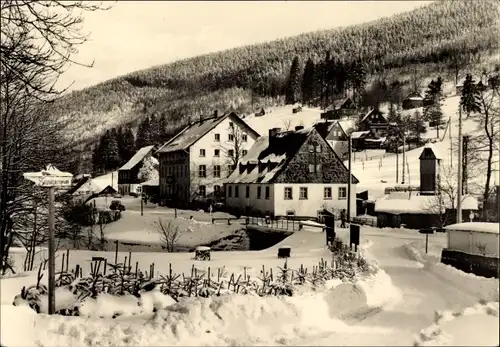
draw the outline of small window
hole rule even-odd
[[[317,153],[321,153],[322,149],[322,146],[321,145],[317,145],[316,147],[315,145],[315,150]]]
[[[250,186],[246,186],[246,198],[250,198]]]
[[[216,133],[218,134],[214,134],[214,141],[216,142],[220,142],[220,134]]]
[[[199,177],[204,178],[206,177],[206,165],[200,165],[199,168]]]
[[[338,190],[338,199],[341,200],[345,200],[347,197],[347,191],[346,187],[339,187]]]
[[[234,157],[234,151],[235,150],[231,149],[229,150],[228,151],[228,156],[230,157]]]
[[[247,150],[242,150],[242,156],[246,156],[248,152]]]
[[[200,149],[200,157],[205,157],[206,153],[205,149]]]
[[[261,199],[261,192],[262,194],[261,190],[261,186],[258,186],[257,189],[257,199]]]
[[[332,198],[332,188],[330,187],[325,187],[324,190],[324,200],[331,200]]]
[[[239,196],[239,186],[235,186],[235,193],[234,191],[235,195],[234,193],[235,198],[238,198]]]
[[[205,197],[206,195],[206,186],[202,185],[200,185],[199,188],[199,194],[201,197]]]
[[[266,186],[265,189],[265,199],[270,199],[270,187]]]
[[[232,187],[230,184],[228,187],[228,197],[232,197]]]
[[[233,122],[229,122],[229,127],[232,128],[233,128],[234,125]]]
[[[242,134],[242,142],[247,142],[247,134]]]
[[[293,194],[292,187],[285,187],[284,190],[284,199],[287,200],[292,200],[293,198]]]
[[[232,134],[228,134],[228,141],[232,141],[230,142],[234,141],[234,135]]]
[[[309,153],[313,153],[314,151],[314,145],[309,145],[308,147]]]
[[[306,187],[300,187],[299,192],[299,199],[302,200],[307,200],[308,198],[308,188]]]
[[[221,176],[221,169],[220,165],[215,165],[213,171],[213,176],[217,178],[220,178]]]
[[[321,172],[321,168],[322,168],[321,164],[316,164],[315,170],[316,168],[316,173],[320,173]]]
[[[228,175],[230,175],[234,170],[234,166],[233,164],[229,164],[227,165]]]
[[[215,149],[214,152],[214,157],[220,157],[220,150],[219,149]]]
[[[313,165],[315,164],[309,164],[309,173],[314,173],[315,166]]]

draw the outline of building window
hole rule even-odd
[[[309,173],[314,173],[315,166],[313,165],[315,164],[309,164]]]
[[[321,164],[315,164],[317,165],[311,164],[309,164],[309,173],[320,173],[321,171]]]
[[[199,177],[204,178],[206,177],[206,165],[200,165],[199,168]]]
[[[239,196],[239,186],[235,186],[235,193],[234,191],[235,198],[238,198]]]
[[[242,150],[242,156],[246,156],[248,152],[247,150]]]
[[[299,199],[302,200],[307,200],[308,198],[308,188],[306,187],[300,187],[299,190]]]
[[[201,197],[205,197],[206,195],[206,186],[202,185],[200,185],[199,188],[199,194]]]
[[[220,134],[216,133],[215,135],[214,133],[214,141],[216,142],[220,142]]]
[[[200,156],[201,157],[205,157],[206,153],[205,149],[200,149],[199,157]]]
[[[270,199],[270,187],[266,186],[265,189],[265,199]]]
[[[214,152],[214,157],[220,157],[220,150],[219,149],[215,149]]]
[[[228,150],[228,156],[232,158],[233,156],[234,158],[234,151],[235,150],[232,149]]]
[[[219,178],[221,177],[221,169],[220,165],[215,165],[213,171],[213,176]]]
[[[287,200],[292,200],[293,198],[293,194],[292,187],[285,187],[284,190],[284,199]]]
[[[309,145],[308,147],[308,151],[311,153],[315,152],[314,151],[314,145]]]
[[[250,186],[246,186],[246,198],[250,198]]]
[[[315,150],[317,153],[321,153],[322,149],[321,145],[317,145],[315,146]]]
[[[232,128],[233,128],[234,125],[233,122],[229,122],[229,127]]]
[[[215,197],[219,197],[221,192],[221,186],[217,185],[214,185],[214,193]]]
[[[247,134],[242,134],[242,142],[247,142]]]
[[[316,174],[317,173],[321,172],[321,164],[316,164],[316,168],[315,166],[316,170]]]
[[[232,186],[230,185],[228,185],[228,196],[229,198],[232,197]]]
[[[258,186],[257,189],[257,199],[261,199],[261,186]]]
[[[341,200],[345,200],[347,197],[347,188],[345,187],[339,187],[338,190],[338,199]]]
[[[228,176],[231,175],[231,174],[234,170],[234,166],[233,164],[229,164],[228,166],[227,164]]]
[[[232,134],[228,134],[228,141],[232,141],[230,142],[234,141],[234,135]]]
[[[325,187],[324,190],[324,200],[331,200],[332,198],[332,188],[330,187]]]

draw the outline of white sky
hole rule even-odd
[[[91,35],[89,41],[79,48],[79,52],[75,57],[78,62],[89,63],[95,60],[93,69],[72,65],[60,80],[60,87],[66,87],[73,82],[72,90],[84,88],[123,74],[188,57],[254,43],[263,42],[279,38],[322,29],[326,29],[364,22],[406,11],[430,3],[430,1],[248,1],[143,1],[118,1],[111,10],[86,13],[83,30]]]

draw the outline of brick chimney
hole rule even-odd
[[[295,131],[303,130],[304,128],[304,126],[296,126],[295,129]]]
[[[269,136],[270,138],[274,137],[281,132],[281,128],[272,128],[270,129],[269,130]]]
[[[214,110],[213,117],[218,117],[218,110],[216,110],[218,109]]]

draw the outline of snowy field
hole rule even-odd
[[[23,286],[29,286],[35,282],[34,273],[1,279],[1,340],[3,346],[43,346],[66,345],[78,346],[101,345],[143,345],[154,346],[177,345],[371,345],[411,345],[421,337],[420,331],[435,324],[435,310],[459,312],[482,301],[498,301],[498,281],[464,274],[460,271],[436,264],[424,257],[419,249],[423,236],[414,231],[402,229],[381,229],[362,227],[361,233],[362,251],[378,270],[359,279],[355,285],[329,281],[323,289],[314,291],[303,291],[292,297],[266,297],[234,295],[208,298],[191,298],[172,305],[172,300],[167,297],[141,297],[128,302],[104,300],[89,303],[87,309],[91,318],[36,315],[29,307],[12,307],[12,302]],[[289,268],[312,267],[322,259],[330,260],[331,256],[325,246],[325,234],[302,231],[294,234],[277,245],[266,250],[249,252],[212,252],[213,260],[209,262],[194,261],[191,254],[133,253],[132,262],[138,261],[142,269],[154,261],[156,272],[166,274],[171,263],[175,272],[189,272],[193,265],[199,272],[223,268],[227,271],[257,277],[263,265],[278,272],[284,261],[276,257],[277,248],[284,245],[292,246],[292,256],[288,261]],[[69,268],[79,264],[87,271],[92,256],[103,256],[112,262],[114,253],[74,251],[70,255]],[[478,345],[485,341],[499,341],[495,330],[486,330],[477,340],[472,333],[469,337],[470,345]],[[460,330],[448,323],[441,328],[448,335],[443,344],[457,345],[460,337],[453,338],[454,331],[460,335]],[[436,234],[429,238],[431,249],[436,250],[444,244],[446,234]],[[92,317],[97,314],[107,318],[107,312],[116,310],[119,306],[124,314],[116,319]],[[477,319],[478,324],[498,323],[498,316]],[[347,239],[347,230],[339,230],[340,237]],[[119,261],[123,261],[127,253],[119,253]],[[15,253],[16,261],[20,261],[23,254]],[[431,339],[423,337],[425,345]],[[17,333],[22,325],[22,334]],[[151,312],[154,306],[158,312]]]

